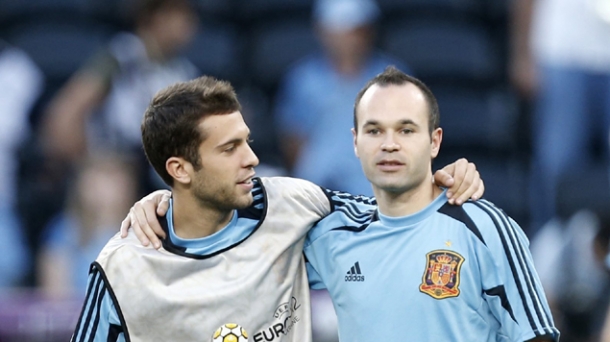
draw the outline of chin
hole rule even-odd
[[[372,182],[373,185],[379,189],[385,191],[385,192],[396,193],[401,193],[407,191],[411,188],[409,184],[407,183],[394,180],[381,180],[376,182]]]
[[[250,192],[249,194],[242,197],[237,200],[235,204],[237,210],[238,209],[245,209],[252,205],[253,201],[253,198]]]
[[[408,189],[407,187],[398,185],[387,185],[383,186],[380,186],[379,188],[384,191],[390,193],[398,194],[406,192]]]

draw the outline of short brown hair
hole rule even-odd
[[[416,78],[408,75],[399,70],[393,66],[388,66],[383,72],[377,75],[366,84],[358,93],[355,101],[353,113],[354,129],[358,132],[357,112],[358,106],[365,92],[372,86],[376,84],[382,87],[390,85],[396,85],[398,86],[410,83],[418,87],[423,94],[428,105],[429,123],[429,131],[430,133],[440,125],[440,115],[437,100],[431,91],[423,82]]]
[[[207,76],[203,76],[190,81],[177,83],[162,90],[156,94],[145,112],[141,128],[143,147],[148,160],[167,185],[173,186],[173,179],[166,170],[165,164],[170,157],[182,157],[193,165],[197,170],[201,168],[201,163],[198,151],[199,146],[206,138],[198,128],[199,123],[206,117],[211,115],[228,114],[242,110],[234,90],[230,83]]]

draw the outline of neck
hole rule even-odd
[[[214,234],[226,226],[232,218],[233,210],[226,211],[208,206],[195,198],[189,193],[179,193],[174,190],[173,199],[173,225],[175,233],[178,237],[186,239],[193,239],[205,237]]]
[[[442,193],[442,190],[432,182],[432,176],[430,175],[416,187],[400,192],[395,192],[384,190],[374,186],[373,188],[379,209],[381,214],[391,217],[400,217],[410,215],[420,211],[430,204],[436,198]]]

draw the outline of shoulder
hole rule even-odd
[[[287,177],[261,177],[263,195],[267,204],[271,201],[281,201],[283,205],[297,205],[309,207],[312,206],[327,214],[331,210],[330,201],[327,194],[323,188],[311,182],[302,179]]]
[[[101,251],[96,260],[102,265],[106,260],[118,257],[122,257],[125,254],[136,254],[147,250],[156,251],[152,246],[143,246],[136,236],[132,229],[130,229],[126,238],[122,238],[119,232],[112,237],[106,244]]]
[[[478,228],[486,244],[491,244],[495,245],[499,243],[505,245],[509,241],[525,243],[529,246],[529,241],[520,226],[500,208],[491,202],[486,200],[480,200],[476,201],[469,201],[462,206],[464,210]]]
[[[278,192],[284,197],[297,196],[302,196],[309,193],[314,193],[317,195],[324,195],[326,198],[326,193],[323,188],[309,181],[297,178],[287,177],[262,177],[260,180],[262,184],[262,188],[265,193]]]
[[[316,224],[310,232],[308,236],[307,243],[309,244],[323,236],[331,232],[347,232],[358,233],[363,231],[372,223],[377,220],[376,207],[374,200],[367,197],[359,196],[355,196],[340,192],[326,190],[331,201],[332,211],[330,214]]]
[[[349,193],[327,189],[324,189],[325,192],[330,199],[334,209],[347,206],[358,206],[366,210],[372,209],[376,209],[377,203],[375,198],[362,195],[354,195]]]

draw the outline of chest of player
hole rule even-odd
[[[473,241],[468,234],[455,234],[450,229],[433,232],[421,230],[404,231],[398,234],[382,231],[377,234],[342,240],[350,243],[340,244],[334,252],[337,267],[332,273],[331,279],[324,279],[335,304],[340,326],[350,328],[340,330],[341,337],[348,340],[361,341],[375,340],[374,332],[385,331],[403,331],[414,341],[446,340],[449,335],[452,341],[487,341],[486,337],[474,340],[471,331],[465,332],[463,326],[480,327],[482,336],[486,335],[496,323],[483,297],[482,282]]]
[[[120,311],[124,317],[132,341],[149,341],[153,340],[180,341],[210,340],[217,329],[228,323],[235,323],[242,327],[249,336],[249,341],[293,341],[310,340],[310,310],[308,286],[300,246],[302,240],[281,245],[269,246],[269,234],[264,234],[265,228],[264,224],[258,231],[239,245],[218,255],[203,259],[190,258],[165,251],[151,250],[145,254],[125,247],[104,263],[109,283],[115,293]],[[115,262],[120,262],[122,267],[112,267]]]
[[[411,317],[416,318],[428,311],[435,312],[459,312],[470,315],[477,315],[483,303],[482,284],[476,252],[471,237],[467,234],[457,234],[450,229],[433,232],[421,229],[413,230],[406,229],[399,232],[387,230],[372,231],[367,234],[353,236],[334,250],[335,265],[330,278],[324,280],[337,304],[346,311],[376,310],[381,307],[394,307],[403,318]]]

